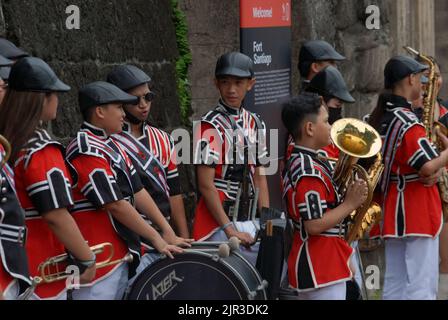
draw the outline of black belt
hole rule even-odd
[[[344,223],[342,223],[319,234],[319,236],[332,237],[345,238],[347,225]],[[292,223],[295,229],[300,232],[301,230],[301,223],[292,220]]]
[[[414,182],[419,180],[420,178],[418,174],[397,175],[394,174],[393,173],[390,177],[390,181],[393,182],[397,182],[401,181],[408,182]]]
[[[25,227],[21,227],[13,225],[5,224],[0,224],[0,240],[9,241],[17,243],[23,246],[25,244],[27,233],[27,228]]]

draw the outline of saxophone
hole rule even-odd
[[[436,133],[437,128],[443,132],[447,130],[438,120],[440,114],[436,114],[436,108],[437,96],[436,92],[437,86],[438,76],[435,71],[435,63],[434,58],[422,54],[410,47],[403,47],[410,53],[419,57],[429,65],[429,82],[425,90],[423,102],[423,110],[422,121],[426,131],[426,134],[430,141],[434,143],[439,151],[443,151],[443,146]],[[445,223],[448,219],[448,173],[445,166],[442,170],[442,175],[438,182],[438,188],[441,200],[443,216]]]
[[[365,233],[376,223],[381,219],[381,207],[376,203],[372,201],[373,197],[374,191],[383,171],[384,167],[380,151],[382,146],[382,141],[377,131],[369,125],[357,119],[347,118],[336,121],[331,128],[331,135],[333,142],[340,151],[340,156],[336,163],[333,179],[340,192],[345,195],[347,187],[355,177],[366,181],[368,189],[368,195],[363,205],[353,212],[349,217],[349,225],[346,240],[349,244],[354,241],[362,238]],[[375,157],[374,163],[370,166],[368,172],[356,162],[361,158],[367,159]]]

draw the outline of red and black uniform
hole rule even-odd
[[[65,248],[43,219],[41,215],[56,209],[67,208],[73,205],[73,200],[71,192],[71,180],[63,158],[63,148],[59,143],[53,140],[45,130],[36,130],[33,136],[29,141],[27,148],[21,151],[14,167],[16,190],[22,207],[25,211],[26,221],[28,232],[26,246],[29,264],[29,269],[31,276],[38,276],[38,265],[50,257],[65,253]],[[62,294],[65,290],[65,281],[60,281],[48,284],[40,284],[34,293],[40,298],[54,298]]]
[[[382,120],[380,132],[383,140],[382,154],[384,159],[385,169],[380,183],[383,196],[383,208],[382,235],[387,238],[399,238],[411,236],[424,237],[436,237],[440,232],[442,225],[442,215],[441,202],[437,186],[425,187],[419,180],[418,172],[425,163],[437,157],[438,153],[432,143],[427,139],[424,127],[411,110],[411,105],[404,98],[390,94],[387,98],[387,107]]]
[[[18,201],[15,188],[13,171],[6,163],[0,171],[0,266],[0,290],[5,292],[14,284],[15,280],[18,280],[20,290],[19,293],[23,293],[31,284],[28,267],[28,261],[25,248],[26,236],[25,214]],[[3,148],[0,144],[0,154],[3,154]]]
[[[283,196],[286,201],[288,213],[294,224],[295,228],[292,246],[288,260],[288,273],[290,286],[301,291],[316,289],[346,281],[352,278],[349,262],[353,250],[344,239],[346,231],[346,225],[345,221],[318,235],[308,235],[303,222],[315,219],[320,219],[331,210],[337,207],[341,201],[335,185],[332,179],[332,170],[328,161],[321,159],[316,151],[301,147],[295,146],[283,172]]]
[[[220,100],[217,107],[203,116],[201,120],[195,128],[194,152],[195,152],[195,165],[201,164],[213,167],[215,171],[214,184],[218,191],[221,202],[234,202],[243,179],[250,179],[250,192],[253,196],[255,188],[253,179],[256,167],[261,165],[267,155],[267,150],[265,142],[266,132],[266,126],[259,116],[248,111],[242,107],[238,110],[227,106]],[[202,196],[195,211],[195,219],[193,227],[193,238],[197,240],[206,240],[220,227],[208,209]],[[249,177],[244,177],[245,162],[249,167]],[[249,150],[245,159],[244,150],[245,146]],[[251,217],[245,217],[246,221]]]
[[[331,144],[323,148],[318,151],[322,156],[332,159],[338,159],[340,151],[333,142]],[[288,136],[287,148],[285,157],[285,161],[288,161],[291,156],[292,153],[295,146],[294,140],[293,139],[291,135]]]
[[[122,259],[129,252],[135,257],[130,267],[130,275],[134,274],[140,258],[140,241],[139,236],[117,221],[104,209],[104,205],[124,199],[133,204],[134,200],[134,194],[140,191],[143,187],[136,171],[127,155],[114,140],[107,136],[105,131],[88,123],[84,122],[76,138],[67,146],[66,158],[73,180],[73,191],[75,202],[71,212],[89,246],[93,246],[106,242],[112,243],[114,250],[113,260]],[[94,281],[105,278],[113,272],[120,264],[98,269]],[[103,260],[101,255],[97,256],[97,261]]]
[[[176,161],[176,156],[173,139],[168,133],[144,123],[142,133],[139,138],[135,138],[132,134],[130,124],[125,123],[122,132],[113,136],[114,138],[126,152],[132,161],[137,171],[144,186],[154,200],[160,210],[167,220],[170,220],[171,214],[171,210],[169,197],[181,194],[180,181]],[[150,222],[146,216],[142,215],[144,219]]]

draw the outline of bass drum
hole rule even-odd
[[[181,254],[176,255],[175,259],[161,258],[149,266],[138,276],[128,292],[126,299],[131,300],[267,300],[266,290],[267,282],[262,280],[256,269],[238,252],[233,251],[226,257],[219,257],[218,245],[210,245],[205,243],[195,245]]]

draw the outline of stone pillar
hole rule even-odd
[[[446,31],[446,22],[448,18],[448,1],[444,0],[435,0],[435,37],[437,40],[435,46],[436,46],[435,51],[436,52],[435,56],[437,60],[441,66],[442,70],[442,75],[445,80],[444,84],[440,93],[440,97],[445,100],[448,99],[448,38],[448,34]]]
[[[391,29],[393,54],[406,54],[402,46],[410,46],[417,50],[429,55],[434,55],[435,51],[435,36],[434,31],[435,27],[434,18],[434,0],[396,0],[389,3],[391,14]]]
[[[435,55],[435,25],[434,0],[415,0],[411,2],[412,4],[413,31],[412,33],[413,37],[412,41],[415,46],[425,54],[433,56]]]

